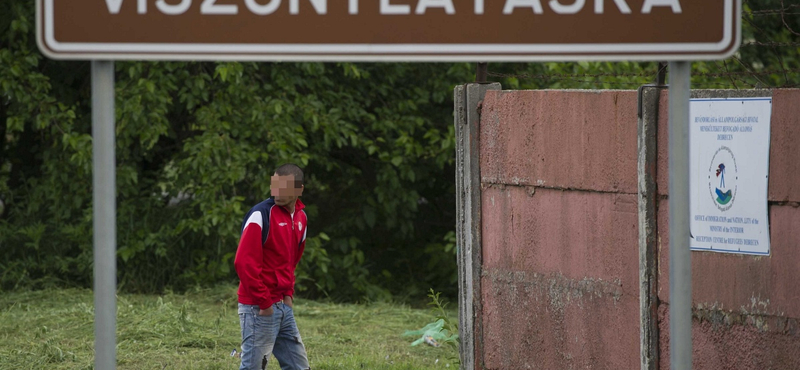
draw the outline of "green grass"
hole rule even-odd
[[[117,301],[117,369],[238,369],[238,360],[229,356],[234,347],[239,350],[240,332],[236,304],[235,287],[222,287],[183,294],[149,295],[119,295]],[[308,352],[312,368],[317,370],[386,369],[456,369],[457,352],[450,347],[409,346],[415,338],[401,337],[405,330],[417,329],[433,321],[435,316],[429,309],[413,309],[399,304],[377,303],[366,305],[325,303],[298,299],[295,305],[295,315]],[[93,296],[90,290],[66,289],[28,292],[0,293],[0,369],[93,369]],[[272,357],[268,370],[278,370],[277,361]]]

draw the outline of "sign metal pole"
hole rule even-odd
[[[93,221],[94,275],[95,337],[95,370],[114,370],[116,365],[115,356],[116,337],[115,333],[116,319],[116,226],[115,145],[115,122],[114,61],[91,61],[93,161]]]
[[[690,237],[690,203],[689,182],[690,170],[689,149],[689,134],[690,74],[691,62],[680,61],[669,63],[670,82],[669,91],[669,175],[669,251],[670,337],[670,359],[671,369],[680,370],[690,370],[692,366],[692,340],[691,336],[692,314]]]

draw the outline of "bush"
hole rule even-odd
[[[176,63],[118,62],[116,67],[118,285],[127,292],[156,292],[237,279],[232,267],[243,215],[249,208],[269,195],[269,177],[279,164],[292,161],[305,169],[309,223],[307,250],[298,272],[298,290],[307,296],[349,299],[383,299],[391,293],[422,296],[427,285],[454,292],[455,258],[452,234],[454,225],[452,86],[470,77],[469,64]],[[15,0],[0,4],[0,68],[0,120],[6,123],[0,131],[5,140],[0,150],[0,199],[5,204],[0,218],[0,286],[4,289],[58,285],[91,286],[92,267],[91,128],[89,64],[85,62],[60,62],[43,59],[34,44],[33,3]]]

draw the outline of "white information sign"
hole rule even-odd
[[[691,235],[691,250],[697,250],[760,255],[769,255],[770,249],[767,200],[770,138],[770,127],[772,98],[728,98],[724,99],[692,99],[690,103],[690,149],[691,171],[690,181]]]

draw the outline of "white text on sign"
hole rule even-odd
[[[530,10],[535,14],[544,14],[543,1],[555,14],[575,14],[582,11],[588,2],[593,2],[593,10],[595,14],[605,14],[605,2],[613,2],[619,12],[623,14],[631,14],[632,10],[625,0],[575,0],[567,4],[561,4],[566,0],[506,0],[503,9],[503,14],[507,15],[512,14],[516,11]],[[217,0],[194,0],[201,1],[200,14],[209,15],[234,15],[239,14],[240,8],[239,4],[217,4]],[[430,9],[439,9],[450,15],[456,14],[457,10],[452,0],[418,0],[413,9],[413,13],[423,15]],[[277,12],[282,4],[282,0],[243,0],[245,8],[250,12],[257,15],[268,15]],[[191,7],[193,0],[183,0],[172,5],[165,0],[156,0],[155,4],[157,9],[162,13],[168,15],[180,15],[186,13]],[[649,15],[655,7],[668,7],[674,14],[680,14],[682,10],[679,0],[645,0],[640,13]],[[380,0],[379,11],[381,15],[412,15],[412,6],[407,4],[394,4],[389,0]],[[328,6],[328,0],[302,0],[310,3],[317,14],[322,15],[327,14]],[[110,14],[119,14],[124,0],[105,0]],[[485,11],[485,0],[474,0],[473,13],[481,16]],[[355,15],[359,14],[359,0],[348,0],[347,8],[349,14]],[[296,15],[300,13],[299,9],[301,0],[287,0],[289,7],[289,14]],[[137,0],[137,14],[147,14],[149,0]]]

